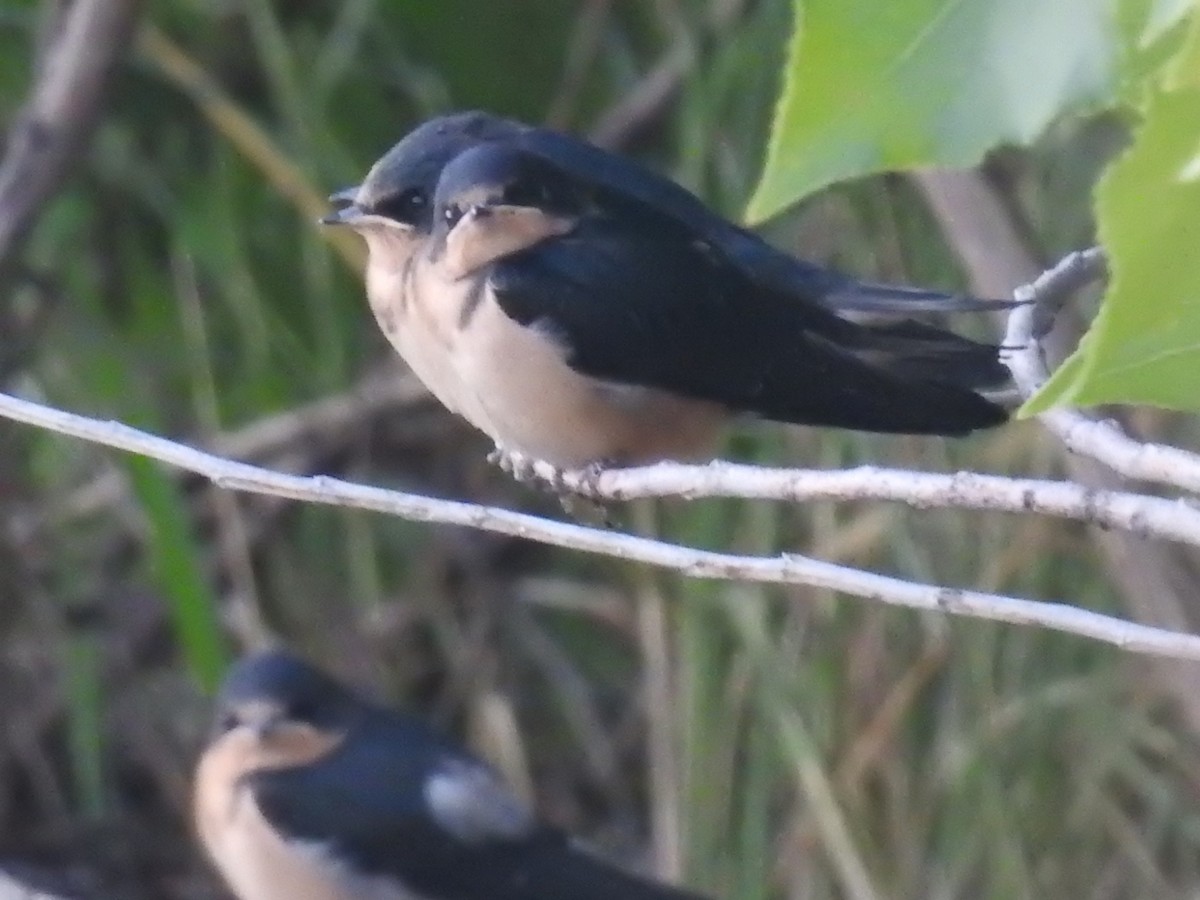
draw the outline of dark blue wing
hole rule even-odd
[[[621,215],[644,215],[662,227],[665,222],[685,228],[714,247],[756,284],[810,302],[818,302],[834,309],[906,314],[921,312],[1004,310],[1013,306],[1013,301],[981,299],[916,288],[866,283],[801,260],[770,245],[756,234],[733,223],[708,208],[697,196],[669,179],[633,161],[608,152],[575,137],[542,128],[526,127],[514,139],[503,135],[502,140],[515,140],[523,149],[540,156],[575,177],[596,185],[601,204]]]
[[[489,280],[500,305],[518,323],[541,328],[562,341],[569,366],[598,379],[666,390],[781,421],[889,432],[957,434],[1004,421],[1005,413],[971,388],[1004,380],[1006,373],[993,346],[978,344],[929,326],[907,323],[879,328],[864,327],[843,319],[820,305],[761,288],[703,240],[640,219],[585,216],[573,232],[495,263]]]
[[[388,719],[367,724],[329,757],[303,768],[260,773],[251,778],[251,789],[264,816],[278,831],[294,839],[320,843],[345,867],[365,875],[394,878],[416,895],[434,900],[610,900],[616,896],[633,900],[701,900],[693,895],[631,876],[573,846],[561,832],[535,824],[518,836],[463,841],[442,828],[431,813],[423,790],[427,780],[448,758],[472,761],[430,732]]]

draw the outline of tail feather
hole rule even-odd
[[[727,223],[720,244],[756,283],[772,291],[819,303],[832,310],[893,315],[910,315],[916,313],[977,312],[1005,311],[1020,305],[1025,301],[980,298],[913,287],[861,282],[844,274],[795,257],[769,244],[755,233]]]
[[[1008,421],[1008,413],[1003,407],[972,390],[929,380],[907,379],[864,365],[853,373],[841,372],[836,385],[818,395],[803,389],[792,377],[774,378],[764,383],[750,411],[772,420],[882,433],[964,436],[976,430],[996,426]]]
[[[824,304],[836,310],[899,314],[909,314],[917,312],[990,312],[1007,311],[1026,302],[1007,299],[990,299],[904,286],[897,286],[860,282],[847,279],[844,284],[832,288],[823,297]]]
[[[932,381],[969,389],[997,388],[1010,379],[1009,369],[999,360],[999,349],[997,345],[975,341],[927,324],[909,320],[901,322],[860,326],[855,329],[854,340],[845,345],[861,359],[901,377]]]
[[[760,332],[755,343],[761,350],[764,364],[746,410],[774,420],[886,433],[960,435],[1001,424],[1009,418],[1005,408],[979,394],[978,388],[999,386],[1009,374],[998,358],[998,346],[975,342],[931,325],[910,321],[878,325],[861,325],[841,318],[835,314],[781,299],[775,315],[763,318],[773,323]]]

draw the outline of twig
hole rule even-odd
[[[1023,514],[1033,513],[1062,517],[1108,529],[1126,530],[1139,537],[1165,539],[1200,546],[1200,509],[1187,502],[1134,493],[1089,488],[1072,482],[998,476],[964,471],[952,474],[929,473],[865,466],[847,470],[774,469],[715,461],[703,466],[663,463],[642,467],[600,471],[559,471],[549,464],[509,452],[518,467],[533,476],[598,501],[625,501],[638,498],[676,496],[689,499],[718,497],[806,502],[816,500],[878,500],[901,502],[920,509],[955,508]]]
[[[0,168],[0,272],[7,267],[43,204],[57,191],[78,156],[96,121],[112,69],[127,45],[139,4],[136,0],[76,0],[64,16],[58,31],[44,55],[44,61],[25,107],[21,110],[7,139],[8,149]]]
[[[91,419],[0,393],[0,415],[102,445],[133,452],[200,474],[225,488],[386,513],[411,520],[472,527],[562,547],[655,565],[700,578],[811,585],[894,605],[1026,625],[1035,625],[1100,640],[1133,652],[1200,661],[1200,636],[1153,628],[1060,603],[1027,600],[988,593],[919,584],[791,554],[769,557],[741,556],[692,548],[622,533],[595,529],[486,506],[431,498],[347,482],[325,476],[302,477],[275,472],[218,457],[118,423]]]
[[[677,28],[671,43],[655,65],[599,117],[589,130],[588,139],[599,146],[610,150],[622,148],[637,134],[658,119],[679,91],[688,74],[695,66],[700,51],[695,38],[687,28]],[[704,37],[721,41],[745,11],[746,0],[713,0],[705,16]]]
[[[414,406],[429,396],[428,392],[414,376],[400,373],[394,365],[386,365],[367,375],[353,388],[295,408],[269,415],[234,430],[215,435],[206,448],[215,455],[246,460],[257,460],[286,471],[297,471],[311,468],[314,448],[323,454],[327,446],[364,427],[385,413],[393,413]],[[90,515],[128,499],[130,495],[124,473],[110,469],[75,489],[61,500],[10,520],[19,547],[47,528],[60,528],[76,518]],[[294,451],[302,446],[306,452],[299,455]]]
[[[1011,295],[1018,286],[1032,282],[1045,269],[1027,239],[1029,228],[1022,223],[1017,206],[1004,201],[998,188],[977,170],[923,170],[912,175],[969,276],[973,290],[982,297]],[[1115,531],[1096,533],[1094,541],[1104,563],[1103,577],[1121,594],[1124,607],[1136,620],[1181,631],[1195,631],[1195,573],[1190,548],[1143,541]],[[1163,659],[1149,668],[1152,678],[1173,702],[1193,734],[1200,734],[1200,695],[1195,690],[1195,667],[1175,665]],[[1097,460],[1067,452],[1064,461],[1071,480],[1093,488],[1124,489],[1128,486],[1124,478]],[[1076,343],[1084,325],[1077,309],[1066,307],[1042,344],[1047,359],[1061,359]],[[1141,436],[1124,423],[1120,426],[1136,438]]]
[[[1141,442],[1128,436],[1114,422],[1093,420],[1075,411],[1054,409],[1041,414],[1038,419],[1062,441],[1071,452],[1097,460],[1125,477],[1142,481],[1162,484],[1200,494],[1200,455],[1170,446]],[[1047,308],[1061,302],[1064,296],[1100,276],[1104,269],[1103,252],[1097,247],[1069,255],[1033,282],[1015,291],[1014,298],[1033,300],[1031,304],[1016,308],[1009,316],[1004,344],[1007,349],[1003,355],[1022,396],[1029,398],[1048,378],[1038,339],[1047,331]]]
[[[657,115],[678,90],[684,77],[694,64],[695,50],[689,42],[680,40],[675,42],[656,65],[640,80],[634,88],[623,95],[620,100],[604,113],[588,132],[588,140],[601,147],[614,148],[622,145]]]

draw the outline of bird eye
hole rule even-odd
[[[427,206],[428,200],[424,193],[418,188],[413,187],[398,194],[384,198],[376,203],[374,211],[378,214],[406,223],[415,223]]]
[[[442,212],[442,216],[448,227],[453,228],[463,216],[464,211],[461,206],[454,204],[450,204],[445,206]]]
[[[217,725],[218,732],[223,734],[236,728],[240,723],[238,716],[232,712],[226,712],[220,716]]]

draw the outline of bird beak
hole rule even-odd
[[[336,207],[336,209],[318,220],[320,224],[329,225],[351,225],[365,214],[362,209],[354,202],[359,192],[359,186],[352,186],[338,191],[328,196],[328,201]]]
[[[357,196],[358,188],[348,188],[330,196],[330,202],[342,205],[319,219],[317,223],[328,226],[348,226],[361,231],[365,229],[380,230],[410,234],[413,230],[413,225],[371,212],[355,202],[353,198]]]
[[[339,225],[352,225],[361,220],[367,214],[356,204],[351,203],[329,213],[318,220],[320,224],[332,226]]]

